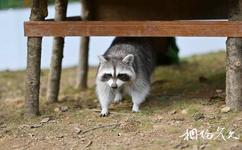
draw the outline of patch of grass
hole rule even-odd
[[[0,145],[4,147],[7,142],[12,141],[16,144],[15,135],[21,139],[29,140],[29,134],[19,129],[19,126],[25,124],[37,124],[45,117],[52,117],[57,123],[48,123],[42,127],[27,131],[38,138],[48,137],[45,148],[54,149],[56,145],[64,145],[60,141],[64,142],[68,147],[77,146],[76,149],[82,149],[88,141],[92,141],[89,149],[101,149],[105,148],[114,149],[156,149],[161,147],[164,149],[172,149],[183,139],[178,137],[183,134],[186,129],[192,128],[205,129],[210,128],[213,132],[218,126],[227,128],[228,130],[235,128],[236,133],[242,134],[242,128],[240,119],[242,114],[238,112],[221,113],[220,110],[224,103],[225,75],[225,71],[224,60],[225,56],[224,52],[220,52],[190,57],[181,59],[181,64],[172,66],[162,66],[157,68],[153,76],[151,92],[146,101],[142,105],[140,113],[131,113],[132,103],[130,97],[125,97],[121,104],[111,105],[109,117],[104,118],[99,116],[100,107],[96,97],[94,85],[95,81],[96,68],[91,67],[89,71],[89,90],[81,91],[74,88],[76,76],[76,68],[67,68],[63,70],[61,82],[59,102],[54,104],[47,104],[46,101],[48,70],[43,70],[41,74],[40,103],[41,116],[30,119],[23,119],[24,108],[24,78],[25,76],[23,71],[11,72],[0,72],[0,84],[5,86],[0,86],[0,129],[2,124],[9,126],[3,130],[10,130],[10,133],[4,133],[0,132]],[[205,149],[214,149],[219,147],[227,149],[230,149],[230,142],[224,143],[220,141],[188,141],[188,150],[194,145],[206,145]],[[82,130],[90,129],[100,125],[106,125],[118,122],[120,125],[116,127],[107,127],[96,129],[85,134],[75,134],[75,128],[76,126]],[[56,112],[55,107],[68,106],[67,112]],[[202,113],[206,117],[195,121],[193,116],[196,113]],[[38,148],[40,140],[34,140],[31,148],[34,149]],[[61,135],[65,136],[61,140],[55,136]],[[216,92],[217,88],[223,91],[220,93]],[[1,133],[6,137],[1,139]],[[56,143],[54,146],[49,143]],[[214,117],[208,118],[209,115]],[[6,136],[10,136],[10,140]]]

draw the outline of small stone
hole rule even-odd
[[[60,135],[56,136],[56,138],[64,138],[64,136],[63,135]]]
[[[208,118],[210,120],[216,119],[216,116],[214,115],[207,115],[206,118]]]
[[[66,106],[61,106],[60,109],[63,113],[64,112],[68,111],[68,107]]]
[[[216,89],[216,93],[222,93],[224,91],[221,89]]]
[[[173,110],[168,113],[168,114],[172,115],[177,113],[177,111],[175,110]]]
[[[238,68],[239,67],[241,66],[241,62],[240,61],[236,61],[235,64]]]
[[[231,108],[227,106],[225,108],[224,106],[221,110],[222,113],[226,113],[232,110],[231,109]]]
[[[35,135],[31,133],[27,134],[31,137],[34,137]]]
[[[200,146],[199,149],[204,149],[206,146],[204,144]]]
[[[121,133],[118,133],[118,136],[121,136]]]
[[[80,128],[76,127],[75,126],[75,131],[77,134],[81,133],[82,130]]]
[[[61,111],[59,107],[57,107],[53,110],[56,112],[60,112]]]
[[[203,115],[205,114],[198,112],[194,114],[193,117],[195,121],[197,121],[206,117]]]
[[[185,115],[187,114],[187,110],[185,109],[184,109],[180,112]]]
[[[35,136],[34,140],[37,141],[40,139],[36,137]]]
[[[43,119],[39,122],[42,123],[46,123],[50,121],[50,118],[48,117]]]

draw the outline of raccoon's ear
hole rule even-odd
[[[101,56],[98,56],[100,63],[104,63],[108,61],[106,59],[103,55],[99,55]]]
[[[122,62],[123,62],[130,65],[133,63],[134,59],[134,55],[133,54],[129,54],[123,58]]]

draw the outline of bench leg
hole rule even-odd
[[[242,110],[242,38],[228,38],[226,43],[227,47],[226,69],[226,105],[230,107],[235,110]]]
[[[28,38],[28,44],[27,42],[28,47],[27,52],[27,65],[25,87],[26,92],[25,95],[25,115],[28,116],[34,116],[39,114],[39,98],[40,78],[40,74],[41,68],[40,70],[41,56],[41,48],[42,38]]]
[[[62,60],[63,56],[64,42],[64,38],[60,37],[55,37],[53,40],[53,46],[51,62],[50,72],[48,80],[47,95],[47,101],[50,103],[57,102],[58,100],[59,91],[60,87],[61,74],[62,68]]]
[[[54,37],[53,41],[52,54],[51,63],[50,72],[48,80],[47,95],[47,101],[50,103],[57,102],[59,93],[61,76],[62,67],[62,63],[64,44],[64,38],[62,37]],[[68,0],[55,0],[55,21],[62,21],[66,20],[66,17]]]
[[[227,50],[226,61],[226,105],[234,110],[242,110],[242,38],[234,38],[230,37],[227,39],[226,46]],[[229,12],[228,16],[230,21],[242,20],[242,0],[235,0],[230,2],[229,3]]]
[[[80,50],[79,63],[77,69],[77,79],[76,88],[81,89],[85,89],[87,88],[87,84],[88,68],[88,60],[89,44],[89,37],[82,37],[81,40],[81,46]]]

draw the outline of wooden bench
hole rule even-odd
[[[69,36],[157,36],[161,37],[186,36],[221,37],[228,37],[227,43],[226,74],[226,105],[235,110],[242,110],[242,37],[242,7],[242,0],[232,0],[234,1],[221,0],[160,0],[81,0],[83,7],[83,21],[43,21],[47,14],[47,5],[46,0],[41,1],[34,0],[31,14],[30,21],[24,23],[25,36],[29,37],[28,40],[29,45],[28,52],[26,87],[26,114],[33,115],[38,114],[39,110],[38,106],[39,96],[39,81],[41,49],[41,37],[48,36],[62,37]],[[227,21],[218,21],[217,19],[229,20]],[[76,20],[70,18],[66,20]],[[36,45],[30,45],[34,42]]]

